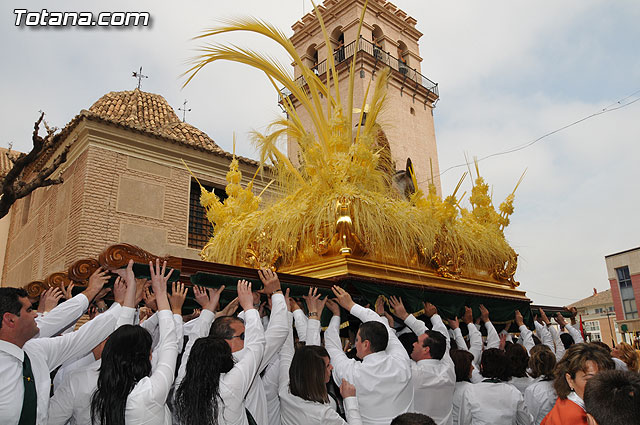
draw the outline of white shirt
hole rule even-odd
[[[438,425],[452,425],[452,401],[456,379],[454,364],[449,355],[450,342],[446,328],[439,315],[434,314],[430,319],[433,326],[432,329],[440,333],[445,337],[446,345],[445,353],[442,359],[424,359],[417,362],[411,361],[412,367],[412,376],[411,380],[414,390],[414,411],[430,416]],[[413,315],[409,315],[404,322],[418,336],[424,334],[427,329],[425,323],[417,319]]]
[[[482,382],[468,386],[464,391],[459,413],[459,425],[509,425],[513,424],[522,425],[528,425],[532,424],[532,417],[526,410],[524,403],[523,395],[514,387],[506,383],[488,383]]]
[[[452,400],[452,421],[453,425],[459,425],[459,413],[464,391],[465,391],[467,386],[474,385],[470,382],[465,381],[455,382],[455,387],[454,394]]]
[[[557,397],[553,384],[553,380],[543,381],[542,380],[533,383],[524,391],[524,399],[527,410],[533,417],[535,425],[539,425],[543,419],[552,409],[555,404]]]
[[[37,399],[37,414],[36,419],[38,425],[46,425],[51,382],[50,373],[67,360],[88,352],[108,336],[114,329],[120,308],[116,307],[86,323],[77,331],[62,336],[51,338],[35,338],[26,342],[22,349],[11,343],[0,340],[0,376],[2,380],[0,387],[0,425],[13,425],[18,424],[22,407],[24,394],[23,375],[23,365],[24,351],[29,356],[36,385]]]
[[[388,425],[396,416],[413,410],[413,387],[411,383],[411,364],[406,350],[392,331],[388,327],[389,340],[387,350],[367,355],[362,362],[347,358],[342,349],[339,334],[340,318],[334,315],[325,333],[325,346],[330,356],[333,367],[334,379],[338,386],[344,378],[356,387],[356,395],[360,409],[361,420],[364,425]],[[378,314],[357,304],[351,309],[351,313],[363,322],[375,320],[382,323]]]
[[[281,405],[280,410],[283,425],[362,425],[356,397],[349,397],[344,400],[347,421],[344,420],[329,403],[321,403],[303,399],[295,395],[291,394],[290,389],[289,369],[294,355],[293,338],[292,329],[280,351],[279,372],[279,392]]]
[[[171,425],[173,419],[166,403],[167,397],[174,381],[175,366],[178,353],[178,347],[173,316],[170,310],[161,310],[157,312],[159,322],[160,338],[155,354],[158,358],[156,365],[150,376],[142,378],[135,386],[127,398],[125,412],[125,421],[127,425],[156,424]]]
[[[52,397],[49,404],[49,425],[62,425],[68,422],[71,425],[91,425],[91,414],[90,410],[91,398],[96,389],[101,362],[98,359],[88,366],[74,370],[66,374],[64,379]]]
[[[51,337],[57,335],[74,325],[77,321],[84,313],[88,309],[89,301],[84,294],[79,294],[58,305],[45,314],[39,316],[35,319],[39,329],[39,333],[37,337],[42,338]]]
[[[516,388],[524,395],[526,388],[535,382],[534,378],[531,378],[529,375],[524,377],[511,377],[511,379],[507,382],[512,385]]]
[[[251,384],[255,379],[264,354],[265,342],[264,329],[257,310],[252,309],[245,312],[245,343],[242,357],[229,372],[221,376],[219,389],[222,402],[219,406],[218,423],[228,425],[248,425],[244,400]]]

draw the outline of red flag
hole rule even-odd
[[[581,315],[579,315],[580,328],[580,332],[582,336],[583,340],[585,337],[583,325],[583,323]]]

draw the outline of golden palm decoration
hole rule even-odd
[[[328,51],[328,70],[324,81],[302,62],[292,43],[283,33],[266,22],[253,18],[225,20],[221,27],[207,30],[196,39],[210,39],[222,34],[243,31],[265,36],[284,48],[298,68],[306,84],[300,86],[284,67],[269,56],[252,50],[233,46],[206,44],[186,74],[186,85],[208,64],[220,60],[239,62],[261,70],[279,94],[288,118],[277,120],[270,125],[266,134],[253,133],[253,139],[260,153],[261,164],[272,162],[280,189],[280,197],[264,208],[257,210],[257,202],[247,195],[244,204],[231,197],[223,203],[203,190],[202,202],[211,213],[207,216],[215,227],[214,236],[201,253],[203,260],[240,265],[283,267],[310,262],[327,255],[352,255],[393,264],[413,264],[418,256],[430,265],[438,248],[464,254],[466,266],[487,270],[514,260],[515,253],[505,241],[502,230],[513,210],[513,197],[505,202],[499,215],[485,196],[485,185],[478,179],[470,200],[474,208],[468,211],[460,207],[456,195],[464,176],[453,194],[442,201],[431,184],[426,198],[419,189],[408,201],[392,195],[388,171],[377,143],[380,126],[377,120],[384,107],[389,70],[377,74],[374,84],[367,88],[362,104],[353,105],[355,53],[350,63],[347,98],[341,99],[337,72],[330,47],[331,43],[319,10],[315,8]],[[300,166],[295,166],[276,144],[284,137],[295,140],[300,149]],[[310,116],[311,128],[305,128],[298,113],[301,107]],[[234,184],[239,184],[238,171],[232,162]],[[365,1],[356,39],[359,39],[366,5]],[[354,131],[354,106],[361,111]],[[292,94],[285,97],[280,90],[281,85]],[[299,102],[298,110],[293,106],[292,97]],[[364,124],[361,112],[368,112]]]

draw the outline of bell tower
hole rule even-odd
[[[441,191],[433,115],[433,108],[439,98],[438,85],[425,76],[421,69],[422,59],[419,52],[419,40],[423,34],[415,28],[417,21],[388,1],[382,0],[370,0],[367,6],[360,38],[356,40],[359,21],[365,0],[327,0],[318,6],[330,39],[331,45],[328,50],[318,20],[313,12],[306,15],[292,26],[294,33],[291,40],[297,52],[305,63],[326,83],[327,64],[327,53],[332,52],[338,74],[341,98],[345,99],[348,94],[348,77],[351,61],[355,56],[354,108],[360,108],[368,86],[371,82],[370,97],[376,80],[384,68],[390,68],[386,108],[378,119],[390,145],[391,155],[397,170],[404,170],[407,158],[411,158],[419,185],[425,192],[433,174],[438,195]],[[296,142],[289,139],[287,147],[290,159],[296,164],[298,148]],[[294,63],[294,75],[298,84],[306,85],[299,68]],[[311,123],[307,114],[302,108],[297,108],[297,112],[305,125]],[[292,99],[295,107],[300,105],[296,99]]]

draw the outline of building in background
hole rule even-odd
[[[605,256],[608,278],[610,283],[613,302],[615,308],[616,318],[622,334],[626,342],[635,344],[636,348],[639,348],[640,330],[640,321],[638,313],[640,309],[640,247],[612,254]]]
[[[136,90],[106,93],[87,110],[83,110],[62,129],[60,143],[40,159],[27,173],[47,166],[66,145],[71,145],[66,161],[52,177],[62,176],[65,183],[37,189],[28,196],[17,201],[0,225],[6,229],[6,251],[3,255],[2,286],[22,286],[57,272],[63,272],[78,259],[97,257],[105,248],[118,243],[129,243],[160,255],[169,255],[190,259],[198,259],[200,250],[212,235],[212,229],[199,202],[200,192],[198,184],[184,165],[183,160],[201,183],[221,197],[225,196],[226,177],[233,155],[223,150],[207,135],[195,127],[180,120],[163,96]],[[255,160],[238,157],[243,186],[255,175],[258,165]],[[254,189],[259,193],[269,181],[265,178],[256,178]]]
[[[601,341],[612,347],[619,342],[622,341],[616,320],[611,290],[599,292],[594,288],[593,295],[569,305],[568,307],[574,307],[578,310],[578,314],[582,321],[585,340],[589,342],[594,341]]]

